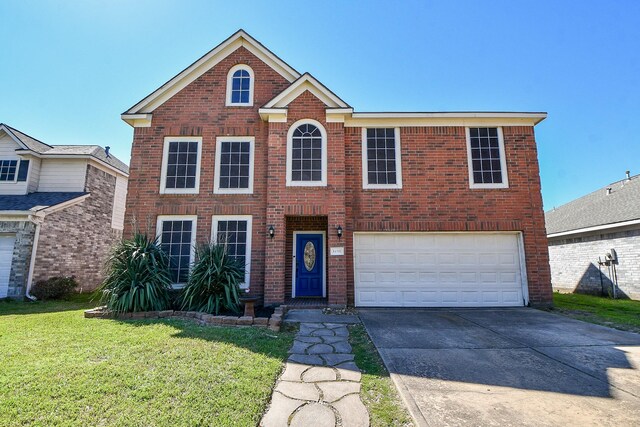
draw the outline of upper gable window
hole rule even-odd
[[[231,68],[228,74],[227,83],[226,106],[252,106],[253,104],[254,75],[252,70],[248,65],[240,64]]]
[[[363,188],[368,189],[398,189],[402,188],[402,183],[399,128],[370,128],[368,129],[363,129],[363,151],[362,155],[363,165]]]
[[[202,146],[202,137],[165,137],[163,160],[161,175],[161,185],[160,192],[164,194],[197,194],[199,190],[200,162]]]
[[[501,128],[467,128],[467,139],[469,174],[470,188],[508,188],[508,182],[503,137]]]
[[[327,139],[324,127],[318,122],[314,120],[300,120],[292,125],[288,132],[287,143],[287,186],[327,186]]]

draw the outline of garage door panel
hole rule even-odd
[[[0,298],[5,298],[8,294],[8,289],[14,248],[15,242],[15,235],[0,235]]]
[[[523,306],[520,264],[517,234],[456,233],[355,233],[354,238],[355,282],[356,306]]]

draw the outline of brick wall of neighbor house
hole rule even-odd
[[[622,231],[584,235],[580,236],[555,238],[549,239],[549,249],[552,283],[554,290],[595,294],[601,294],[604,287],[604,294],[611,292],[612,275],[606,266],[602,266],[602,286],[600,279],[600,273],[598,267],[598,258],[604,260],[606,254],[613,248],[617,252],[619,263],[616,267],[619,289],[627,296],[634,299],[640,299],[640,228]]]
[[[15,235],[16,239],[13,253],[11,269],[9,279],[8,297],[21,297],[25,292],[30,262],[35,226],[32,222],[26,221],[0,221],[0,233],[5,233]]]
[[[90,165],[87,167],[86,184],[86,191],[92,194],[82,202],[46,216],[41,228],[36,257],[36,263],[34,273],[34,282],[56,276],[75,276],[83,291],[93,290],[99,286],[103,278],[104,265],[111,247],[122,236],[122,232],[111,227],[112,214],[116,177]]]
[[[403,180],[403,190],[362,190],[361,128],[347,128],[345,132],[347,157],[347,228],[344,241],[351,242],[353,231],[522,231],[526,255],[526,265],[530,300],[533,305],[550,304],[552,299],[546,235],[536,145],[533,126],[503,127],[509,189],[470,189],[467,165],[467,147],[464,127],[402,127],[400,136]],[[353,284],[352,249],[348,244],[346,256],[348,260],[348,282]],[[349,302],[353,301],[353,287],[349,288]]]

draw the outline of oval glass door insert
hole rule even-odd
[[[315,265],[316,261],[316,249],[312,241],[308,241],[305,246],[304,251],[304,264],[307,271],[312,271]]]

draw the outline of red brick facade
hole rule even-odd
[[[509,186],[505,189],[469,189],[465,126],[432,126],[400,127],[403,186],[402,190],[366,190],[362,188],[361,128],[327,121],[326,105],[307,90],[287,105],[287,122],[266,122],[261,119],[258,109],[289,86],[289,82],[245,48],[239,48],[153,111],[151,127],[135,127],[131,160],[125,234],[131,234],[134,226],[154,234],[157,215],[197,215],[197,241],[206,241],[211,237],[212,215],[240,214],[253,216],[251,279],[251,291],[263,296],[266,304],[281,303],[291,295],[291,256],[293,231],[320,227],[327,230],[326,247],[345,246],[345,256],[327,256],[327,296],[329,304],[354,304],[354,281],[352,244],[354,231],[519,231],[523,232],[530,300],[533,305],[551,302],[550,277],[537,157],[533,126],[503,127]],[[312,119],[321,123],[327,134],[327,187],[286,187],[287,131],[300,119]],[[213,193],[216,136],[255,136],[255,165],[253,195],[222,195]],[[159,193],[164,136],[201,136],[203,141],[199,195],[168,195]],[[249,65],[255,74],[254,107],[225,107],[227,73],[232,66],[240,63]],[[268,225],[274,225],[275,235],[269,239],[267,232]],[[339,224],[345,229],[340,240],[335,230]]]

